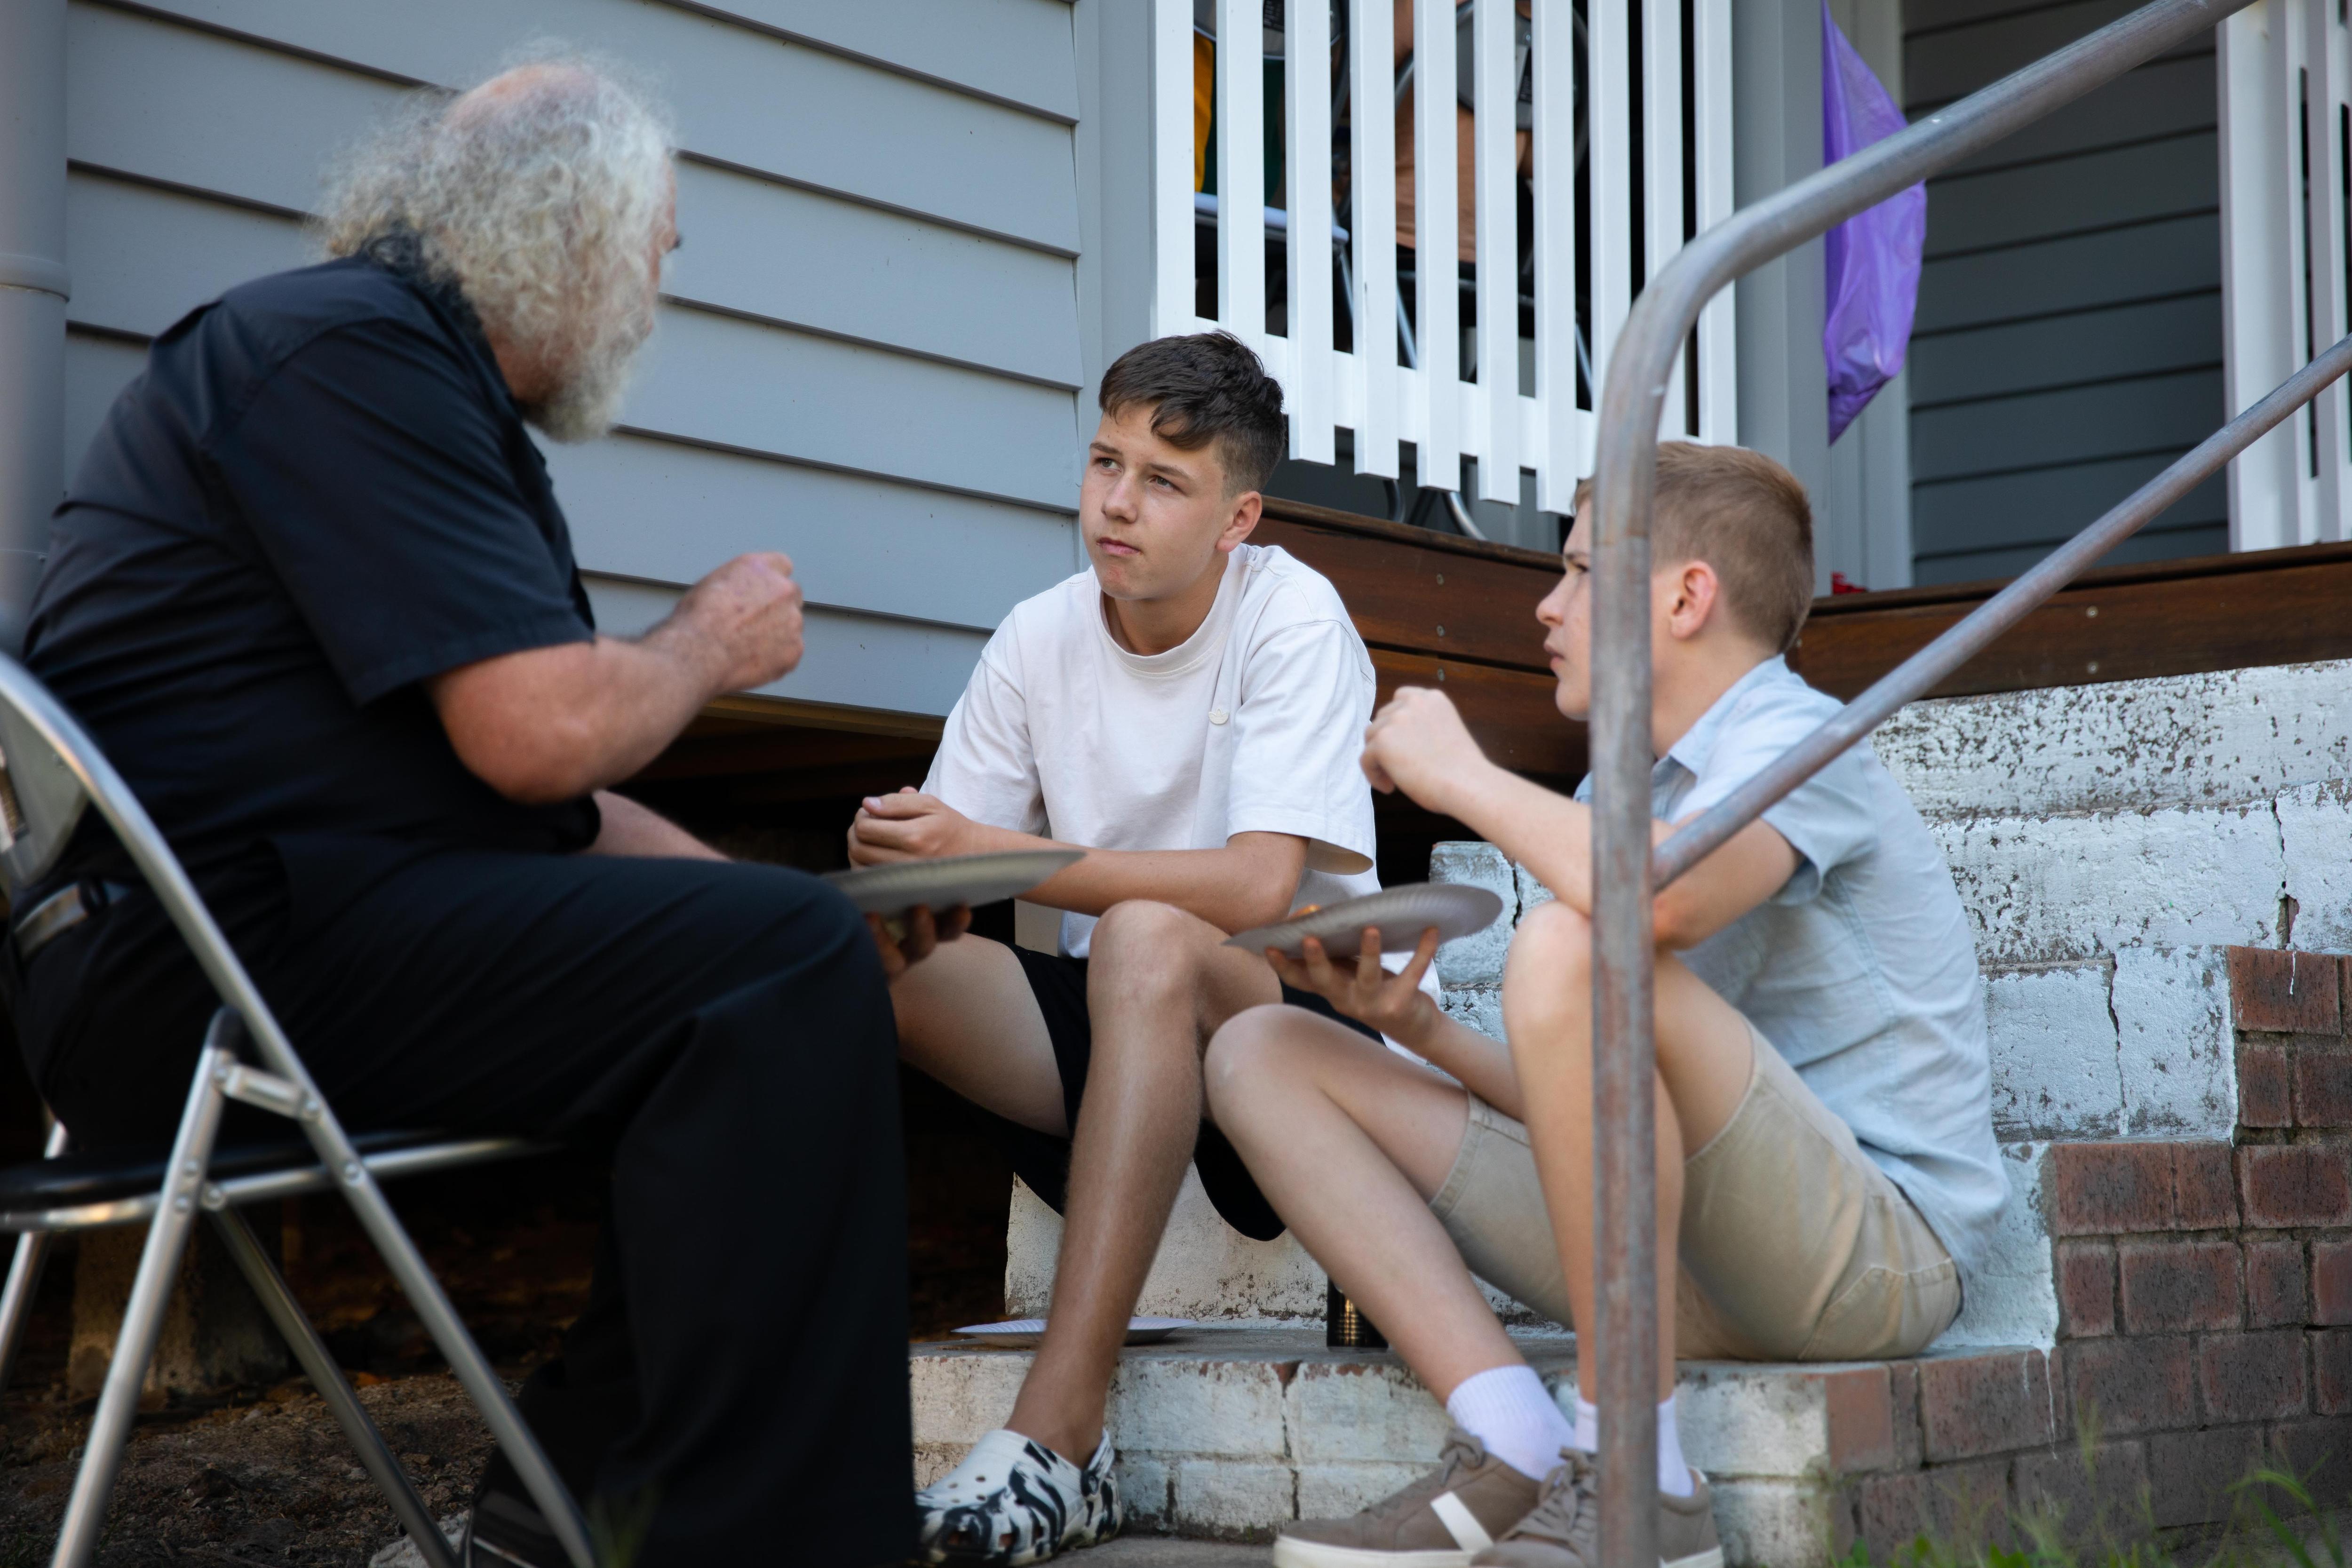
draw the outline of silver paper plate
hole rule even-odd
[[[1360,952],[1364,930],[1379,928],[1383,952],[1411,952],[1426,930],[1434,926],[1444,942],[1485,930],[1502,914],[1503,900],[1492,891],[1466,884],[1405,884],[1320,908],[1282,921],[1235,934],[1223,944],[1259,953],[1271,947],[1297,959],[1308,936],[1320,941],[1329,954],[1348,957]]]
[[[1082,850],[1037,848],[895,863],[827,874],[824,879],[845,894],[861,912],[895,916],[921,906],[940,910],[994,902],[1029,891],[1083,857]]]
[[[1041,1342],[1046,1321],[1033,1318],[961,1327],[952,1332],[974,1342],[1003,1348],[1033,1349]],[[1124,1342],[1130,1345],[1160,1343],[1178,1331],[1196,1325],[1193,1320],[1139,1316],[1131,1318]]]

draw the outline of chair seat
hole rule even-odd
[[[124,1148],[79,1153],[0,1168],[0,1213],[68,1208],[121,1200],[154,1193],[162,1185],[169,1158],[169,1148]],[[209,1179],[220,1180],[317,1167],[319,1161],[311,1144],[300,1137],[219,1147],[206,1167]],[[362,1157],[445,1141],[452,1135],[429,1130],[358,1133],[352,1140]]]

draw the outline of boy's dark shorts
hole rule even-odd
[[[1051,1040],[1061,1080],[1068,1126],[1076,1128],[1091,1054],[1091,1024],[1087,1003],[1087,961],[1016,947],[1013,951],[1022,964]],[[1237,1231],[1256,1240],[1272,1240],[1286,1227],[1258,1188],[1237,1152],[1217,1128],[1203,1121],[1195,1147],[1194,1163],[1207,1194],[1223,1218]],[[1006,1136],[1014,1170],[1034,1191],[1058,1212],[1064,1209],[1070,1142],[1005,1121]],[[1377,1042],[1381,1037],[1371,1026],[1340,1016],[1323,996],[1284,985],[1281,1002],[1331,1018]]]

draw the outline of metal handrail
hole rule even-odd
[[[1597,1262],[1595,1333],[1601,1351],[1593,1398],[1601,1410],[1600,1553],[1604,1568],[1654,1568],[1656,1558],[1656,1236],[1649,536],[1659,426],[1672,369],[1706,302],[1736,279],[2213,26],[2252,0],[2158,0],[1727,219],[1693,239],[1664,265],[1631,309],[1607,370],[1597,436],[1593,574],[1593,744],[1594,1117]],[[2341,346],[2160,478],[2028,578],[1979,611],[1868,695],[1884,703],[1906,670],[1915,677],[2018,616],[2141,521],[2137,507],[2160,496],[2201,457],[2221,460],[2269,426],[2249,422],[2283,397],[2288,410],[2341,371]],[[1818,734],[1803,743],[1817,768],[1868,726],[1834,743]],[[1706,830],[1722,837],[1743,824],[1727,813],[1709,813]],[[1673,853],[1676,868],[1697,858],[1695,838]]]

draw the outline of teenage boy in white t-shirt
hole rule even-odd
[[[970,937],[946,943],[892,990],[904,1058],[1040,1142],[1015,1167],[1066,1215],[1047,1331],[1008,1423],[918,1498],[922,1556],[932,1563],[1026,1563],[1116,1534],[1122,1518],[1103,1412],[1127,1326],[1189,1162],[1230,1224],[1265,1239],[1282,1228],[1223,1137],[1202,1124],[1201,1053],[1218,1026],[1244,1008],[1286,999],[1338,1018],[1318,996],[1285,989],[1262,957],[1222,946],[1227,934],[1376,888],[1371,795],[1357,758],[1376,689],[1369,657],[1332,585],[1280,549],[1246,543],[1286,437],[1280,390],[1248,348],[1222,333],[1160,339],[1129,351],[1106,372],[1080,498],[1080,529],[1091,568],[1016,606],[991,640],[951,715],[924,790],[867,799],[850,834],[851,859],[859,865],[1052,845],[1086,848],[1087,856],[1025,897],[1063,912],[1058,953],[1040,953]]]
[[[1988,1047],[1972,933],[1940,851],[1905,795],[1866,746],[1853,747],[1656,897],[1659,1557],[1665,1568],[1721,1568],[1705,1480],[1685,1464],[1674,1413],[1675,1357],[1865,1361],[1916,1354],[1948,1325],[1987,1248],[2007,1191],[1990,1127]],[[1380,713],[1366,738],[1363,766],[1377,784],[1469,825],[1558,895],[1519,922],[1504,978],[1505,1047],[1446,1017],[1402,977],[1321,954],[1277,966],[1452,1075],[1451,1082],[1290,1007],[1255,1009],[1221,1031],[1207,1059],[1212,1110],[1301,1240],[1444,1402],[1457,1428],[1433,1472],[1354,1518],[1294,1523],[1276,1537],[1276,1568],[1591,1568],[1595,1562],[1594,1409],[1580,1397],[1572,1423],[1515,1350],[1473,1282],[1474,1271],[1561,1323],[1590,1322],[1594,1301],[1591,811],[1486,760],[1442,692],[1405,689]],[[1802,487],[1777,462],[1741,449],[1667,443],[1658,456],[1651,589],[1654,835],[1718,803],[1839,709],[1786,666],[1812,590],[1810,509]],[[1580,490],[1559,584],[1538,607],[1562,712],[1581,718],[1591,700],[1590,510]],[[1578,1336],[1579,1391],[1595,1388],[1595,1343]]]

